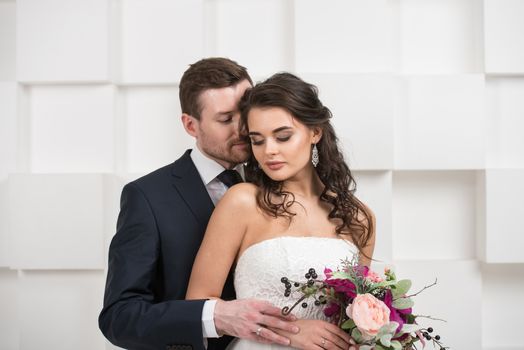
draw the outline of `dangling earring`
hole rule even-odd
[[[316,144],[314,144],[312,151],[312,157],[311,161],[314,167],[318,167],[317,166],[319,163],[319,157],[318,150]]]

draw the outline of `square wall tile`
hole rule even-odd
[[[215,15],[209,29],[209,50],[211,56],[229,57],[247,68],[252,77],[267,77],[279,71],[290,71],[293,66],[293,48],[294,40],[293,4],[291,0],[256,0],[252,1],[234,0],[208,1],[206,5],[211,5],[210,16]]]
[[[352,173],[355,179],[357,185],[357,189],[355,195],[373,211],[376,219],[376,225],[375,229],[376,233],[375,250],[374,248],[373,258],[381,262],[391,262],[393,257],[392,246],[392,172],[364,171],[353,171]]]
[[[124,89],[121,97],[124,101],[127,135],[126,133],[127,155],[127,171],[132,173],[149,172],[175,161],[185,150],[194,146],[196,140],[185,132],[181,119],[181,114],[178,96],[178,88],[164,87],[130,87]]]
[[[395,260],[441,260],[474,259],[476,255],[475,245],[476,215],[475,209],[476,203],[476,173],[469,171],[431,171],[408,172],[394,171],[393,176],[393,254]]]
[[[0,268],[0,310],[3,310],[0,314],[0,347],[4,350],[18,350],[20,341],[19,336],[20,332],[19,315],[18,272],[12,270]]]
[[[115,139],[114,118],[114,88],[110,86],[93,86],[32,86],[29,91],[30,139],[30,155],[31,171],[37,173],[90,173],[111,172],[114,168]]]
[[[513,349],[515,350],[524,348],[524,341],[521,335],[521,323],[522,305],[524,305],[524,293],[521,292],[524,288],[524,264],[512,264],[498,265],[482,264],[482,343],[484,347],[491,349]]]
[[[307,74],[300,76],[307,82],[317,86],[319,90],[319,96],[323,104],[331,110],[333,117],[331,121],[343,148],[351,169],[366,170],[388,170],[393,167],[394,129],[395,99],[398,93],[398,80],[389,75],[367,74]]]
[[[522,19],[524,15],[524,3],[520,0],[484,0],[484,30],[485,62],[485,70],[487,73],[520,74],[524,74],[524,41],[521,39],[524,32],[524,22]]]
[[[401,0],[399,15],[400,28],[401,72],[411,74],[424,74],[431,73],[442,74],[479,73],[483,71],[482,52],[482,0]]]
[[[121,66],[122,84],[177,83],[186,69],[204,55],[203,0],[181,0],[177,1],[165,0],[150,0],[146,2],[139,0],[121,0]]]
[[[52,174],[12,174],[9,179],[9,231],[12,253],[11,266],[20,269],[99,269],[103,267],[104,227],[103,175],[90,174],[82,175]]]
[[[369,0],[365,1],[351,0],[338,0],[330,1],[328,6],[322,5],[317,1],[312,0],[295,1],[295,69],[300,73],[304,73],[381,72],[392,72],[394,65],[394,49],[396,40],[395,5],[386,0]]]
[[[481,349],[481,303],[482,291],[481,270],[478,261],[459,261],[395,261],[397,279],[412,279],[412,287],[408,294],[413,294],[433,283],[437,278],[437,284],[413,297],[415,304],[413,312],[420,315],[426,315],[445,320],[445,322],[421,318],[416,321],[427,327],[434,327],[433,335],[439,334],[443,343],[453,349]],[[426,252],[430,251],[433,247],[426,247]],[[432,349],[431,344],[427,348]]]
[[[17,0],[17,18],[16,22],[17,40],[17,77],[20,82],[55,82],[70,81],[97,82],[109,80],[109,6],[107,0]]]
[[[44,349],[68,350],[72,349],[99,350],[105,349],[105,340],[98,327],[97,317],[102,307],[105,276],[104,271],[24,271],[20,273],[19,282],[20,320],[20,350],[33,349],[39,348]]]
[[[0,181],[5,180],[9,172],[13,172],[16,168],[17,144],[18,140],[17,105],[17,86],[15,82],[0,82]],[[2,3],[1,2],[0,7],[1,9]]]
[[[0,81],[16,81],[16,1],[12,0],[10,1],[0,1]]]
[[[522,137],[524,130],[524,90],[524,78],[490,78],[486,80],[487,90],[487,102],[486,104],[488,124],[487,133],[487,168],[524,168],[524,137]]]
[[[491,263],[524,263],[524,252],[522,248],[524,245],[524,227],[522,224],[522,215],[524,212],[524,203],[521,198],[524,198],[524,169],[499,169],[497,170],[486,170],[485,177],[485,237],[482,239],[486,246],[483,248],[485,261]]]
[[[484,105],[485,95],[483,75],[452,75],[448,76],[412,76],[404,78],[399,105],[399,111],[395,126],[395,169],[482,169],[485,165],[485,126],[486,122]]]

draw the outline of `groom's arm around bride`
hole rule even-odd
[[[228,59],[212,58],[195,62],[184,74],[180,83],[180,99],[182,110],[182,121],[187,132],[196,139],[196,147],[172,163],[126,185],[122,191],[117,231],[110,245],[108,271],[103,308],[99,317],[99,326],[106,337],[117,346],[130,349],[205,349],[204,338],[208,338],[207,350],[224,349],[230,339],[220,335],[250,336],[257,331],[260,320],[273,327],[293,332],[296,327],[290,322],[284,322],[278,317],[280,310],[266,303],[252,300],[236,301],[230,273],[219,301],[184,300],[193,263],[215,204],[227,190],[227,186],[217,177],[224,169],[232,169],[246,158],[247,148],[238,132],[238,103],[245,90],[251,86],[251,80],[245,68]],[[286,343],[287,339],[272,332],[264,332],[263,337],[267,341]]]

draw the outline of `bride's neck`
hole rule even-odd
[[[325,187],[316,172],[311,172],[311,173],[301,177],[292,179],[289,179],[285,181],[283,186],[283,190],[293,193],[295,196],[299,196],[305,198],[319,197]]]

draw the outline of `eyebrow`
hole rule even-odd
[[[281,131],[292,129],[292,127],[288,126],[284,126],[273,130],[272,132],[273,134],[277,133]],[[249,135],[261,135],[261,133],[256,131],[253,131],[249,132]]]

